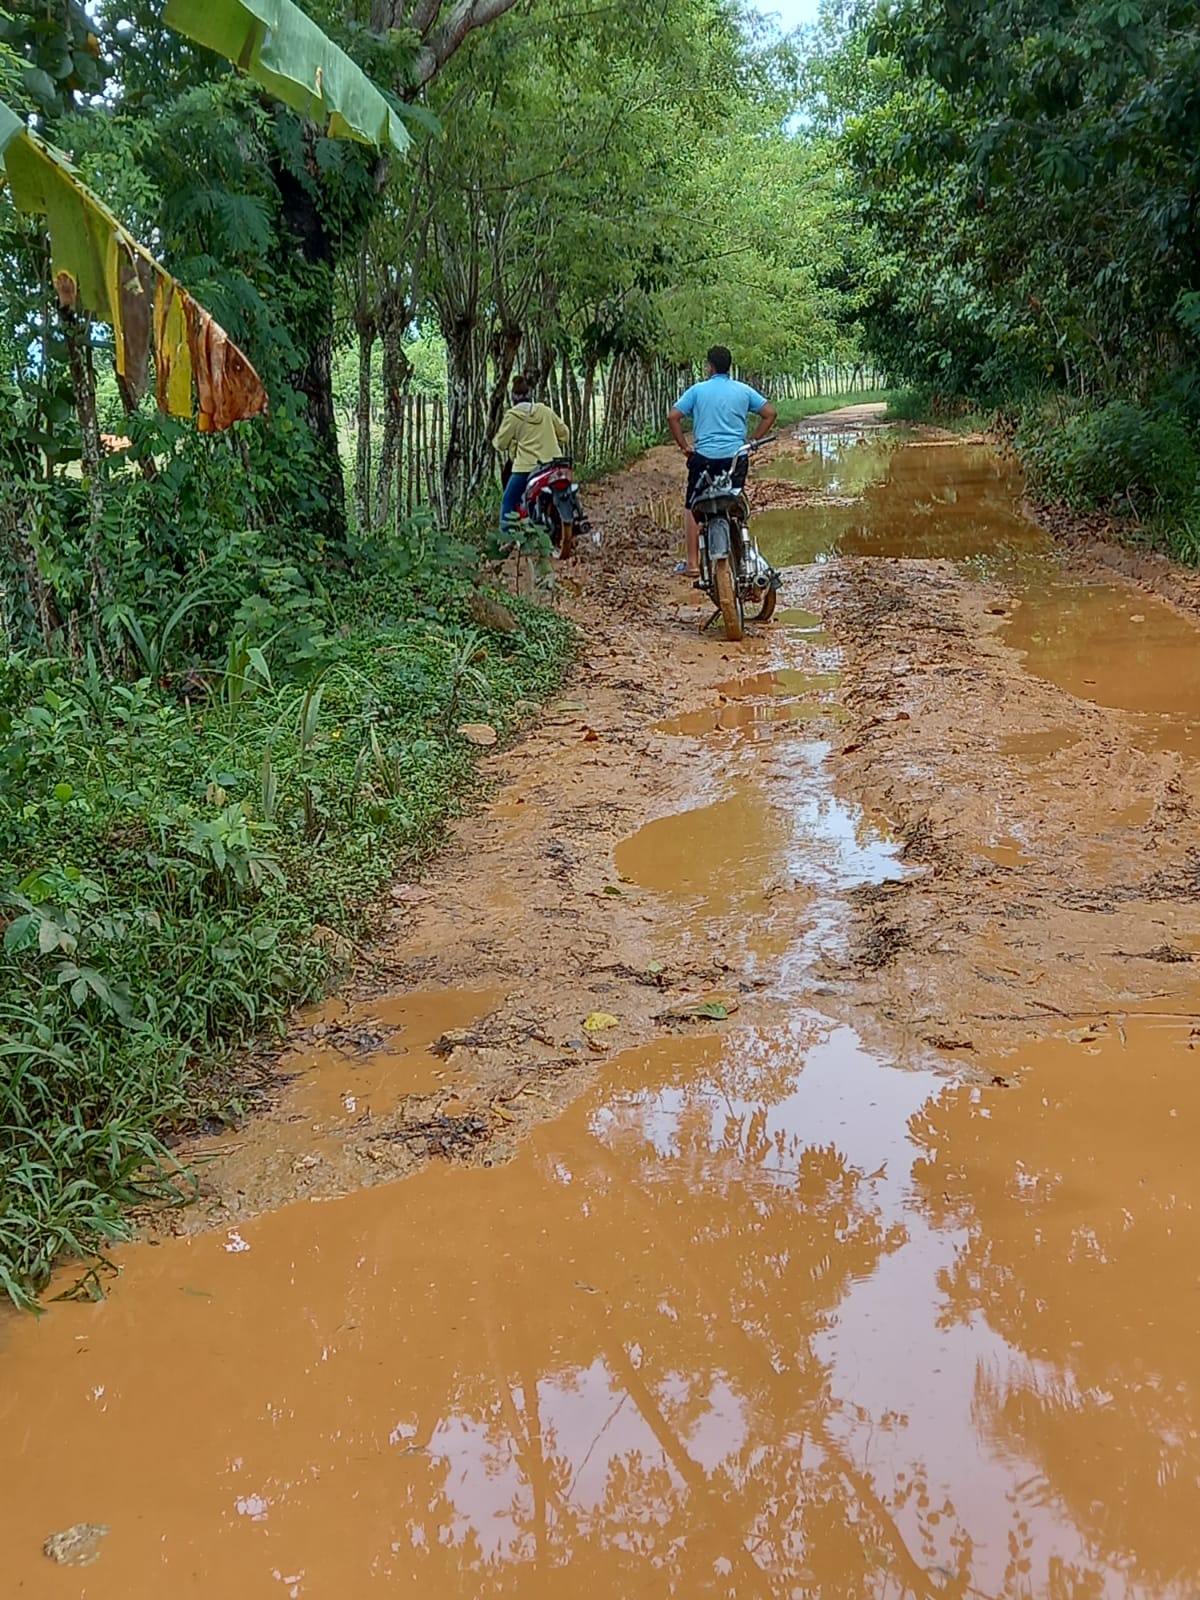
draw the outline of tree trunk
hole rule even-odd
[[[411,312],[403,296],[393,291],[385,293],[381,309],[381,329],[383,360],[384,422],[374,509],[374,526],[380,530],[389,523],[393,479],[397,476],[402,437],[403,417],[403,398],[410,380],[412,368],[405,353],[403,339],[411,320]]]
[[[354,500],[357,532],[364,536],[371,528],[371,483],[373,459],[372,422],[372,360],[376,337],[376,320],[364,311],[358,320],[359,355],[356,418],[356,468]]]
[[[476,349],[474,324],[459,324],[443,327],[447,355],[447,386],[448,412],[446,453],[443,468],[444,496],[449,518],[454,521],[465,512],[469,498],[470,463],[473,452],[473,393],[476,387],[474,364]]]
[[[284,222],[310,270],[303,274],[303,287],[294,296],[288,309],[287,328],[303,358],[289,379],[303,401],[305,415],[314,443],[316,486],[325,501],[323,534],[330,545],[344,547],[346,538],[346,505],[344,477],[338,442],[332,380],[336,259],[334,245],[325,227],[314,194],[284,168],[278,167],[274,174],[281,198]]]
[[[593,423],[595,380],[597,362],[595,356],[589,355],[586,362],[580,409],[580,435],[577,447],[578,456],[581,462],[587,461],[591,453],[591,439]]]
[[[102,454],[96,400],[95,372],[90,337],[90,322],[73,309],[63,308],[61,315],[81,440],[81,467],[88,505],[88,620],[99,659],[106,673],[112,675],[100,612],[101,598],[107,586],[100,550],[103,511]]]

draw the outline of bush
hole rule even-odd
[[[333,934],[356,933],[369,904],[402,860],[427,853],[473,783],[472,751],[454,730],[463,721],[488,720],[503,733],[560,680],[575,638],[569,623],[547,610],[511,600],[518,631],[493,635],[471,625],[468,579],[430,564],[420,583],[391,573],[381,555],[372,581],[348,582],[324,600],[289,567],[264,574],[233,614],[223,663],[184,683],[171,673],[115,682],[91,664],[14,655],[0,661],[0,1290],[19,1301],[42,1284],[61,1251],[82,1252],[123,1231],[121,1204],[179,1182],[160,1137],[175,1125],[229,1103],[213,1070],[237,1043],[283,1019],[289,1007],[323,986]]]
[[[1040,411],[1024,416],[1015,441],[1025,461],[1033,488],[1040,494],[1082,508],[1104,508],[1141,518],[1168,519],[1187,515],[1196,503],[1200,474],[1200,455],[1188,429],[1177,416],[1118,400],[1095,409],[1082,410],[1055,421]]]

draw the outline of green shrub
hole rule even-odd
[[[1080,508],[1109,508],[1141,518],[1168,518],[1186,514],[1196,501],[1200,469],[1200,454],[1186,425],[1176,416],[1119,400],[1095,409],[1082,410],[1058,419],[1048,418],[1042,410],[1025,414],[1015,442],[1027,465],[1032,486],[1042,494]]]
[[[518,631],[494,636],[473,625],[468,614],[469,568],[413,564],[411,548],[395,562],[380,552],[375,578],[324,595],[284,563],[265,571],[232,613],[221,661],[187,684],[155,672],[126,684],[63,658],[0,657],[0,1295],[27,1299],[63,1251],[84,1252],[121,1233],[123,1203],[180,1186],[160,1137],[178,1123],[225,1106],[213,1070],[239,1041],[281,1022],[294,1002],[319,992],[327,974],[329,941],[318,928],[353,934],[399,862],[426,854],[469,792],[474,772],[471,747],[454,732],[461,721],[489,720],[502,734],[513,729],[529,703],[556,686],[573,649],[573,628],[553,612],[512,600]],[[161,667],[167,653],[144,638],[136,653]]]

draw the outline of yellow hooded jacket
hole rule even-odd
[[[505,415],[500,428],[493,441],[494,448],[504,457],[511,452],[514,472],[528,473],[540,464],[554,459],[562,453],[569,439],[569,429],[551,408],[543,403],[525,401],[511,406]]]

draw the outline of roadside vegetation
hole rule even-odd
[[[810,120],[838,150],[855,213],[870,241],[859,309],[867,349],[908,392],[897,411],[940,420],[970,410],[997,421],[1020,453],[1034,494],[1079,508],[1107,511],[1188,562],[1200,561],[1200,251],[1195,199],[1200,173],[1200,30],[1195,5],[1169,0],[874,0],[829,6],[806,74]]]

